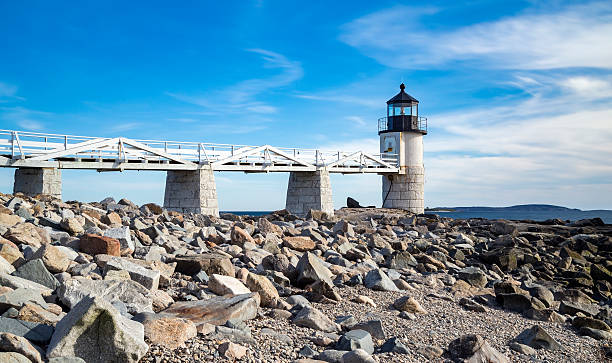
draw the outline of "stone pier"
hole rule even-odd
[[[19,168],[15,170],[14,179],[14,185],[13,192],[16,193],[20,192],[30,196],[41,194],[49,195],[61,199],[62,195],[61,170],[56,168]]]
[[[416,167],[406,167],[405,174],[382,175],[383,185],[382,190],[383,208],[394,208],[407,210],[418,215],[424,213],[424,167]]]
[[[289,178],[286,201],[286,209],[293,214],[300,216],[304,216],[311,210],[320,210],[332,215],[334,211],[332,197],[331,183],[328,171],[317,171],[315,172],[291,172]]]
[[[184,213],[195,213],[218,216],[219,214],[214,173],[212,169],[201,169],[193,171],[167,171],[164,201],[164,208]]]

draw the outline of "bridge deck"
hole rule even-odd
[[[194,170],[202,168],[211,168],[216,171],[271,172],[312,171],[323,169],[333,173],[376,173],[381,174],[398,173],[397,161],[398,157],[394,154],[371,154],[363,152],[324,151],[313,149],[279,148],[268,145],[256,146],[148,140],[134,140],[122,137],[104,138],[38,133],[8,130],[0,130],[0,167],[19,167],[110,170]]]

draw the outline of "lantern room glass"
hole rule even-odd
[[[418,103],[397,103],[388,105],[387,115],[388,117],[393,116],[403,116],[401,115],[410,116],[418,116]]]

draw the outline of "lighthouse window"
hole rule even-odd
[[[387,137],[383,140],[385,140],[384,144],[384,148],[383,152],[388,153],[386,152],[393,153],[395,152],[395,146],[396,142],[394,137]]]

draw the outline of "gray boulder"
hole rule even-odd
[[[399,338],[395,337],[388,340],[381,346],[380,351],[383,353],[387,353],[408,354],[409,350],[407,346],[400,341]]]
[[[468,267],[461,269],[458,273],[458,278],[463,280],[467,282],[471,285],[479,288],[483,288],[487,283],[487,278],[483,271],[476,267]]]
[[[588,336],[593,338],[597,340],[601,340],[612,341],[612,335],[609,331],[597,329],[592,328],[584,326],[579,329],[579,333],[584,336]]]
[[[198,326],[205,324],[222,325],[229,321],[238,322],[252,319],[256,317],[260,301],[258,293],[250,293],[227,297],[214,297],[206,300],[188,301],[176,302],[159,314],[166,316],[178,317],[190,320]]]
[[[380,269],[373,269],[368,272],[365,277],[364,281],[364,285],[368,288],[375,290],[384,291],[400,291],[393,281]]]
[[[123,302],[126,306],[129,313],[134,314],[142,312],[152,312],[152,298],[149,290],[140,284],[131,280],[92,280],[81,277],[75,277],[64,282],[58,290],[58,297],[62,303],[71,308],[75,307],[85,296],[93,296],[102,298],[111,303],[118,301]]]
[[[46,309],[49,307],[38,291],[23,288],[19,288],[12,291],[7,292],[1,295],[0,296],[0,311],[4,311],[12,307],[19,310],[21,307],[27,303],[31,303],[36,304]]]
[[[10,333],[25,338],[34,343],[42,345],[46,344],[50,340],[54,330],[52,326],[15,319],[0,317],[0,332]]]
[[[355,329],[359,329],[367,331],[375,339],[384,340],[386,337],[385,331],[383,327],[381,319],[375,319],[356,324],[350,328]]]
[[[59,283],[57,279],[48,271],[41,259],[36,259],[29,261],[18,268],[12,275],[19,277],[35,282],[48,288],[54,290],[59,287]]]
[[[105,268],[105,273],[111,270],[125,270],[130,274],[130,278],[150,290],[157,290],[160,279],[160,272],[149,269],[146,268],[122,258],[118,257],[114,257],[107,262]]]
[[[449,344],[448,351],[453,359],[457,361],[462,360],[473,363],[487,363],[491,362],[502,363],[510,363],[509,359],[504,355],[489,345],[481,336],[473,334],[469,334],[456,339]]]
[[[339,331],[339,326],[328,318],[325,314],[315,308],[311,306],[306,306],[299,311],[294,318],[293,321],[296,325],[306,327],[313,329],[331,333]]]
[[[557,350],[563,347],[539,325],[534,325],[533,327],[522,332],[516,339],[517,342],[527,345],[533,348],[540,349]]]
[[[300,259],[296,267],[298,275],[296,281],[298,286],[304,286],[304,285],[319,281],[324,281],[332,285],[333,285],[332,279],[333,275],[330,271],[317,256],[309,252],[305,252]]]
[[[46,296],[51,295],[53,291],[45,286],[35,282],[16,276],[0,273],[0,286],[4,286],[9,287],[13,289],[22,288],[37,290],[41,295]]]
[[[376,363],[376,360],[368,354],[369,353],[362,349],[357,349],[346,353],[342,356],[341,363]]]
[[[401,269],[406,268],[415,267],[419,264],[414,257],[410,253],[406,251],[401,251],[388,256],[385,262],[386,267],[393,269]]]
[[[337,343],[336,348],[339,350],[351,351],[357,349],[362,349],[370,354],[374,353],[374,347],[371,335],[367,331],[359,329],[355,329],[357,330],[352,330],[344,334]]]
[[[316,356],[316,359],[320,361],[335,363],[341,363],[342,361],[342,356],[347,353],[346,352],[346,351],[330,349],[326,349],[320,353]]]
[[[86,362],[138,362],[148,350],[148,346],[144,341],[144,326],[140,323],[122,317],[116,309],[103,298],[93,298],[87,297],[74,307],[58,324],[47,349],[47,358],[70,356],[82,357]]]
[[[130,231],[129,227],[124,226],[117,228],[110,228],[104,231],[104,236],[116,239],[120,242],[121,250],[122,254],[127,253],[132,253],[135,249],[134,243],[131,238]]]

